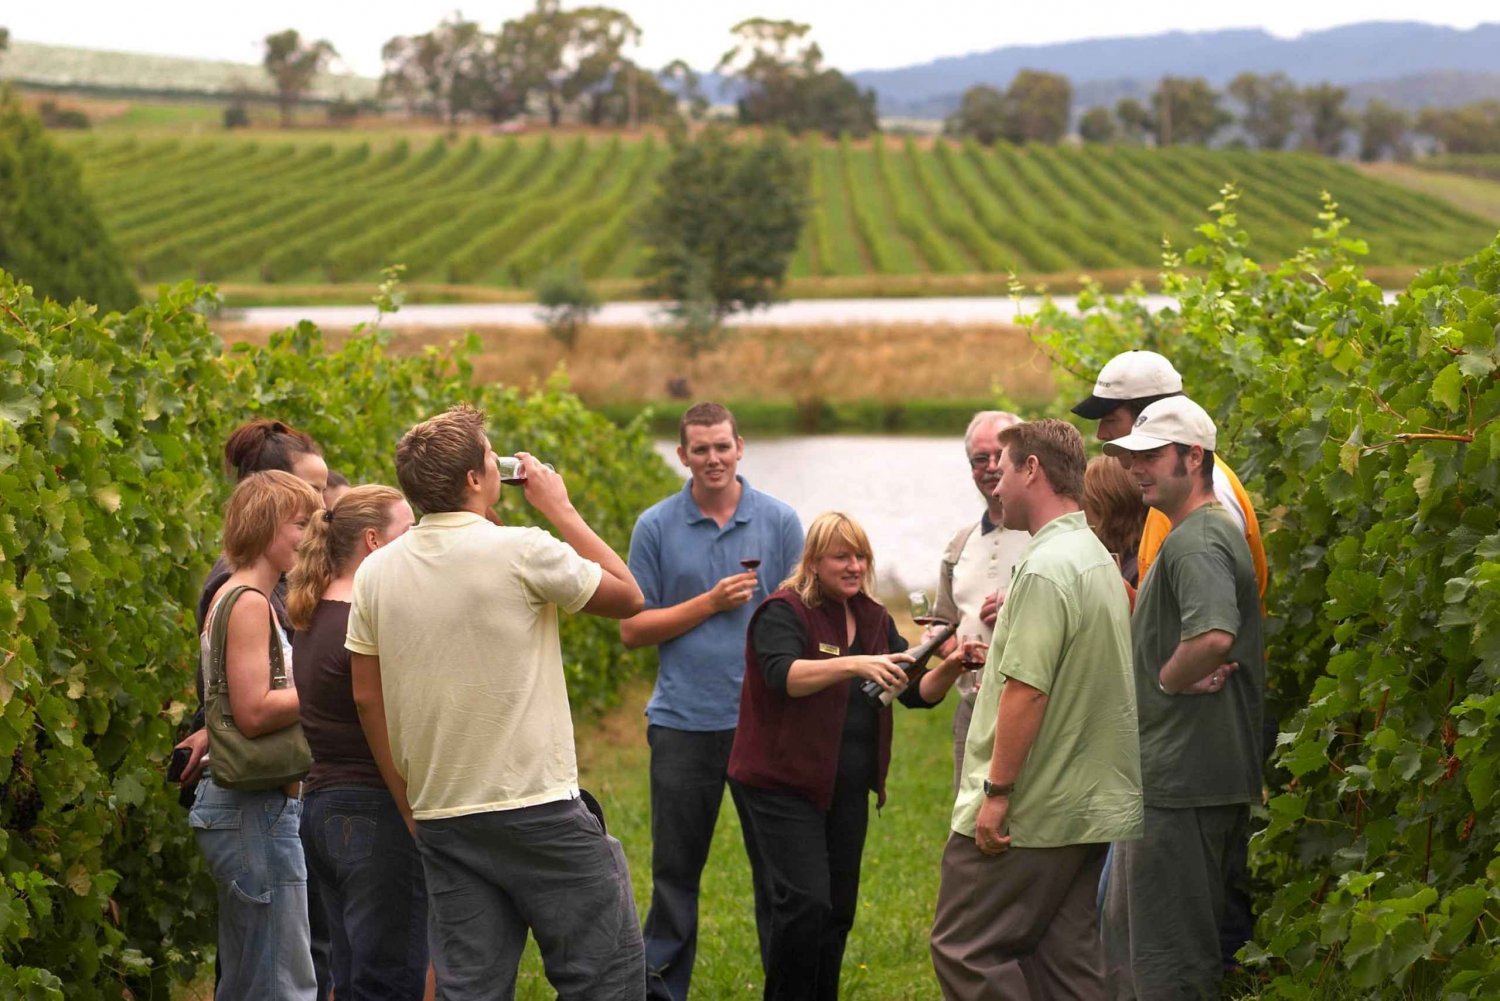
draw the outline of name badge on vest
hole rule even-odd
[[[841,652],[839,647],[834,645],[823,643],[819,643],[818,648],[820,653],[828,654],[834,656],[838,656]]]

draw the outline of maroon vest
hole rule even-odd
[[[802,659],[828,659],[850,653],[843,606],[829,601],[810,609],[794,591],[783,589],[771,595],[757,610],[747,633],[746,661],[737,729],[728,768],[729,777],[750,787],[801,794],[825,813],[831,804],[849,696],[848,683],[836,683],[808,696],[796,697],[772,690],[767,684],[752,642],[757,619],[772,602],[786,602],[800,618],[808,641]],[[856,636],[865,654],[887,654],[890,620],[883,605],[860,593],[849,602],[856,622]],[[891,754],[892,712],[888,705],[879,711],[876,785],[879,806],[885,803],[885,781]]]

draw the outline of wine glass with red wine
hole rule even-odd
[[[759,556],[752,554],[745,554],[738,561],[745,572],[756,572],[762,561]],[[757,575],[756,587],[752,594],[752,599],[759,590],[760,586],[760,582]]]
[[[500,473],[502,483],[506,485],[524,487],[529,479],[521,459],[515,456],[496,456],[496,463]],[[549,463],[542,463],[542,467],[555,472],[554,467]]]
[[[910,592],[908,596],[910,612],[913,620],[916,624],[926,627],[939,623],[939,619],[934,615],[931,598],[925,590],[915,590]]]

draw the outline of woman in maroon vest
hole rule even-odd
[[[871,680],[913,709],[938,704],[963,667],[957,653],[938,668],[906,676],[907,647],[884,607],[873,598],[874,562],[867,536],[857,523],[841,513],[824,513],[810,525],[798,569],[758,609],[750,625],[738,726],[728,770],[760,863],[754,889],[767,999],[835,999],[846,938],[854,921],[870,791],[882,806],[891,746],[892,710],[861,693],[861,685]]]

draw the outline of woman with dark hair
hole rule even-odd
[[[225,445],[224,465],[226,474],[233,474],[237,482],[254,472],[266,470],[282,470],[296,475],[321,492],[327,488],[329,473],[320,448],[309,435],[281,421],[261,418],[247,422],[232,432]]]
[[[324,909],[331,942],[331,968],[334,996],[342,1001],[415,1001],[423,996],[428,966],[426,887],[415,843],[380,773],[362,729],[353,696],[350,652],[344,647],[355,573],[369,553],[399,538],[413,524],[413,511],[398,489],[375,485],[354,487],[311,523],[289,578],[288,608],[296,633],[293,643],[303,728],[314,759],[305,781],[301,836],[311,882]]]
[[[305,861],[298,833],[302,807],[298,782],[282,770],[266,785],[250,766],[232,782],[227,758],[211,760],[199,783],[188,819],[218,890],[218,997],[275,1001],[312,1001],[318,994],[311,949]],[[308,484],[287,472],[274,470],[250,474],[234,490],[224,516],[224,552],[232,572],[213,595],[200,644],[201,672],[210,679],[213,699],[231,721],[245,748],[299,724],[298,694],[289,670],[290,646],[273,613],[269,595],[282,575],[291,569],[308,522],[321,511],[321,495]]]
[[[847,515],[826,512],[811,523],[797,570],[757,610],[751,622],[739,718],[727,773],[762,864],[754,888],[767,999],[835,999],[846,940],[854,920],[871,790],[883,804],[892,737],[892,709],[867,697],[860,687],[869,680],[913,709],[937,705],[963,668],[959,650],[933,670],[905,673],[907,645],[884,607],[871,596],[874,586],[873,554],[863,529]]]

